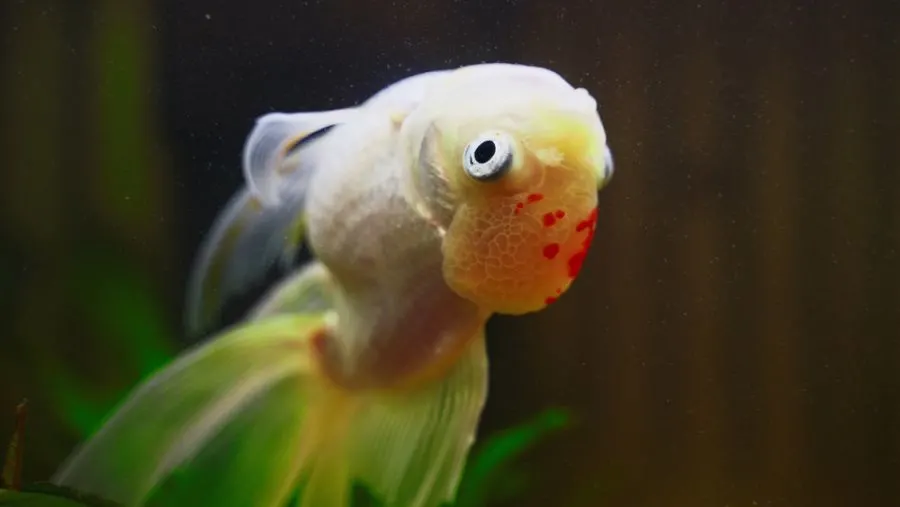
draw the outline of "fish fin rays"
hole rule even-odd
[[[275,506],[291,493],[300,463],[294,450],[301,448],[301,429],[309,403],[307,397],[317,375],[309,348],[311,338],[323,326],[321,318],[293,315],[276,317],[250,326],[239,327],[203,344],[146,380],[118,407],[102,428],[64,463],[52,482],[130,506],[163,505]]]
[[[479,420],[487,395],[487,359],[484,341],[481,335],[469,347],[449,375],[434,383],[411,392],[372,394],[355,420],[348,439],[354,447],[351,461],[351,474],[388,507],[434,507],[453,501],[471,444],[475,439]]]
[[[453,502],[470,448],[475,439],[479,420],[487,395],[487,358],[483,337],[479,336],[445,378],[412,390],[347,392],[336,390],[321,399],[320,404],[309,409],[304,434],[317,443],[298,481],[299,496],[295,507],[349,507],[356,487],[363,486],[383,507],[437,507]]]
[[[293,196],[276,207],[265,207],[245,188],[231,199],[214,223],[197,256],[188,282],[185,316],[185,324],[188,335],[195,337],[207,332],[217,323],[224,305],[230,298],[240,294],[256,283],[262,282],[269,270],[278,265],[288,268],[302,245],[305,224],[302,212],[302,196]]]
[[[64,463],[53,482],[133,507],[202,505],[280,507],[294,497],[296,507],[349,507],[356,486],[363,486],[386,507],[436,507],[453,500],[487,394],[487,361],[483,338],[479,337],[446,377],[410,391],[348,391],[335,386],[320,373],[311,346],[324,318],[305,315],[276,315],[236,328],[204,344],[144,382],[116,411],[99,432]]]

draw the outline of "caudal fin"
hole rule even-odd
[[[354,484],[365,486],[385,507],[437,507],[453,500],[476,430],[487,392],[487,361],[483,338],[478,337],[447,378],[414,390],[394,392],[343,393],[331,398],[328,409],[309,413],[308,423],[311,434],[321,435],[313,463],[301,481],[300,507],[345,507]]]
[[[300,444],[298,430],[306,416],[309,379],[315,378],[315,366],[310,362],[309,336],[322,327],[322,319],[306,316],[285,316],[235,329],[194,349],[144,382],[120,405],[97,433],[68,459],[54,478],[54,482],[128,505],[272,505],[290,491],[299,468],[294,451]],[[156,496],[173,498],[173,504],[157,503]],[[223,460],[215,460],[223,452]]]
[[[140,385],[93,438],[75,452],[54,478],[54,482],[131,506],[193,506],[197,505],[281,507],[295,494],[299,500],[295,507],[348,507],[353,485],[362,484],[389,507],[432,507],[452,498],[471,443],[486,395],[487,365],[483,340],[478,338],[446,379],[408,392],[350,392],[336,387],[321,375],[311,345],[324,324],[322,316],[276,315],[244,325],[198,347]]]

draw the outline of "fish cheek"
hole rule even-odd
[[[539,310],[553,301],[568,288],[577,273],[586,254],[593,228],[584,227],[578,232],[579,216],[589,217],[589,211],[544,198],[542,194],[533,193],[487,200],[479,203],[462,205],[457,211],[444,239],[444,277],[451,289],[489,311],[514,315]]]

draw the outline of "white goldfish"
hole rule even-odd
[[[289,263],[304,239],[316,258],[275,288],[242,324],[207,341],[148,379],[60,470],[54,481],[131,506],[157,505],[280,506],[291,500],[300,507],[346,507],[355,483],[364,485],[389,507],[433,507],[452,500],[488,394],[484,323],[493,313],[518,314],[540,310],[565,292],[579,272],[594,233],[598,190],[612,178],[612,161],[595,100],[550,70],[511,64],[483,64],[417,75],[394,84],[357,107],[332,111],[266,115],[260,118],[244,146],[245,187],[220,215],[199,257],[189,292],[188,324],[192,332],[202,332],[214,321],[225,298],[259,279],[278,259]]]

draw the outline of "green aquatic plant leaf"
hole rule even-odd
[[[78,293],[78,313],[83,316],[103,347],[116,360],[108,364],[109,371],[120,378],[133,380],[146,377],[171,360],[176,352],[166,325],[165,310],[152,289],[152,284],[145,274],[121,259],[98,251],[87,251],[74,256],[69,282],[70,290]],[[108,413],[132,386],[130,381],[109,383],[116,388],[106,388],[81,378],[66,365],[63,358],[51,355],[38,358],[38,368],[63,419],[83,438],[97,430]]]
[[[571,421],[569,413],[563,409],[554,408],[545,411],[531,420],[493,435],[477,448],[469,462],[460,485],[457,501],[454,507],[486,507],[491,500],[505,500],[521,494],[527,482],[524,472],[513,467],[514,461],[523,453],[548,435],[569,425]]]
[[[0,489],[0,507],[121,507],[120,505],[98,497],[84,494],[72,489],[60,487],[47,483],[37,483],[25,488],[21,491],[15,491]]]
[[[356,484],[353,489],[351,505],[354,507],[385,507],[382,501],[381,501],[362,484]]]
[[[87,495],[73,489],[62,487],[49,483],[36,483],[22,487],[21,480],[21,472],[23,461],[22,448],[27,412],[27,400],[24,400],[16,406],[16,423],[14,432],[10,442],[5,463],[0,478],[0,506],[41,507],[122,507],[116,504],[92,495]]]

